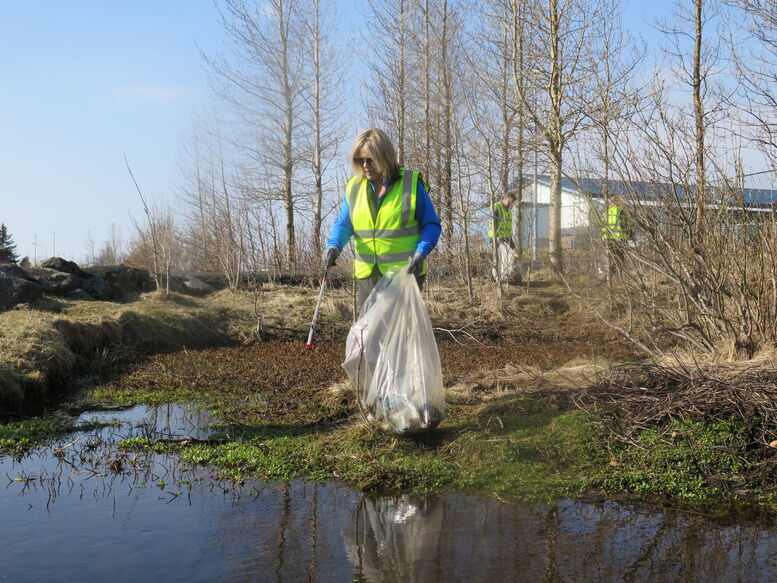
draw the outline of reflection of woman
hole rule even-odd
[[[354,239],[354,275],[359,283],[358,307],[360,311],[365,300],[383,274],[393,267],[408,265],[421,289],[426,273],[426,258],[436,245],[442,228],[420,173],[400,168],[393,144],[385,132],[379,129],[368,129],[359,134],[352,147],[350,157],[355,175],[348,181],[344,200],[328,241],[324,259],[326,266],[332,266],[352,235]]]
[[[366,581],[389,583],[425,583],[439,580],[439,543],[442,524],[443,505],[438,500],[404,496],[397,498],[362,498],[352,520],[343,533],[346,550],[349,559]]]

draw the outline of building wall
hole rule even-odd
[[[588,198],[562,189],[561,227],[562,231],[562,245],[567,248],[574,248],[580,246],[580,239],[591,238],[598,230],[598,220],[595,215],[602,212],[601,202],[597,201],[592,204]],[[536,206],[537,220],[537,239],[539,248],[547,247],[549,232],[549,209],[550,187],[539,183],[537,190],[537,202]],[[535,206],[533,202],[533,185],[529,185],[524,189],[522,207],[522,243],[525,248],[530,248],[533,235],[532,223]]]

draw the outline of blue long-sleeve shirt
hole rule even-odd
[[[441,226],[432,202],[421,180],[419,180],[417,187],[415,217],[421,228],[421,235],[415,251],[422,253],[426,257],[435,247],[439,239],[441,231]],[[334,223],[327,245],[329,247],[336,247],[341,251],[353,235],[353,228],[349,212],[348,200],[346,192],[339,214]],[[377,202],[379,208],[383,199]],[[370,186],[375,190],[371,182]]]

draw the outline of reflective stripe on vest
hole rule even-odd
[[[512,211],[509,209],[500,201],[493,205],[497,236],[500,238],[512,238]],[[488,234],[489,238],[493,238],[494,229],[490,228]]]
[[[626,234],[622,231],[621,218],[621,208],[615,205],[610,205],[607,210],[606,225],[601,227],[602,237],[603,240],[621,239],[626,239]]]
[[[383,275],[393,267],[402,267],[414,255],[421,232],[421,228],[415,217],[419,173],[401,170],[401,178],[393,183],[378,207],[375,197],[367,180],[355,176],[350,179],[347,186],[347,194],[349,213],[354,233],[354,274],[356,278],[363,279],[370,276],[376,264]],[[426,263],[422,272],[426,272]]]

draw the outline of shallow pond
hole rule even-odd
[[[210,469],[185,467],[175,456],[156,454],[118,455],[112,443],[129,436],[178,439],[208,436],[209,413],[170,405],[156,408],[136,407],[121,411],[82,413],[81,420],[116,419],[116,424],[99,430],[73,435],[21,458],[0,457],[0,517],[0,581],[19,582],[131,581],[386,582],[662,581],[777,581],[777,526],[724,525],[697,515],[616,503],[563,502],[554,507],[508,503],[473,496],[447,495],[431,498],[397,497],[369,497],[337,483],[317,484],[305,482],[235,484],[218,480]]]

